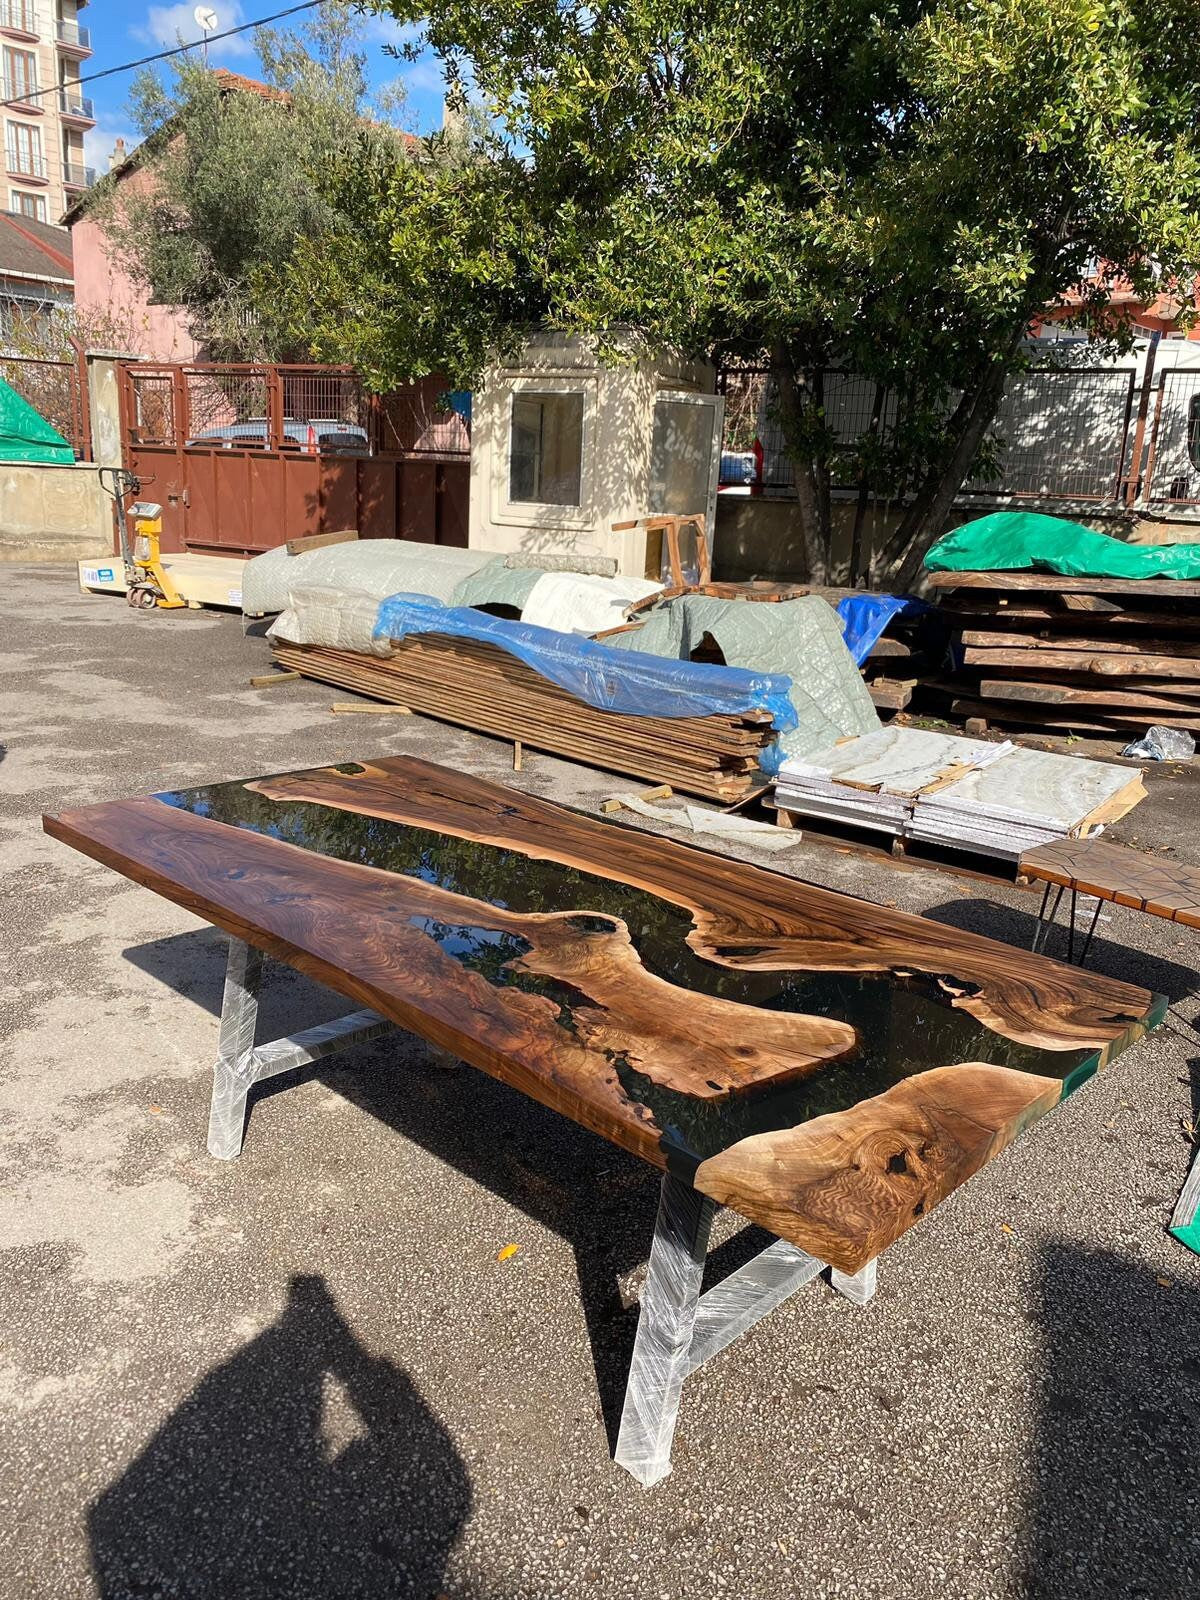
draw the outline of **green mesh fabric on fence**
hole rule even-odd
[[[0,460],[14,462],[74,464],[75,452],[63,437],[30,405],[0,378]]]

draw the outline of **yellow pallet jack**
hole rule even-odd
[[[127,495],[137,495],[143,484],[136,475],[124,468],[104,467],[98,469],[101,485],[113,500],[113,518],[124,569],[127,603],[134,609],[178,609],[188,604],[179,594],[161,562],[162,507],[159,503],[136,501],[126,513],[122,503]],[[126,517],[134,518],[134,538],[131,546]],[[111,489],[106,479],[111,479]]]
[[[131,607],[149,609],[174,609],[184,607],[187,603],[179,594],[161,562],[162,507],[159,503],[138,501],[129,509],[134,523],[134,537],[131,554],[127,562],[127,602]]]

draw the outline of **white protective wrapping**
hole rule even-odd
[[[311,645],[354,651],[382,658],[390,657],[394,652],[389,640],[373,636],[380,603],[377,596],[326,585],[292,588],[289,603],[268,629],[268,637],[292,644]]]
[[[459,582],[493,560],[493,552],[423,544],[390,539],[349,541],[290,556],[283,545],[247,561],[242,575],[242,612],[255,616],[281,612],[287,607],[289,592],[295,587],[334,586],[347,592],[371,595],[378,601],[397,593],[413,593],[430,596],[449,604]]]
[[[522,609],[521,620],[528,624],[588,636],[623,624],[628,605],[659,591],[663,585],[651,580],[629,577],[603,577],[565,572],[546,572],[535,584]]]

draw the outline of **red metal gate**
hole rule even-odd
[[[463,547],[468,542],[469,440],[463,419],[443,406],[444,383],[433,377],[387,396],[368,396],[352,369],[336,367],[125,363],[120,370],[120,400],[124,464],[143,482],[142,498],[162,503],[164,550],[252,555],[305,535],[355,527],[363,538],[396,538]]]

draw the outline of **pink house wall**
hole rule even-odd
[[[151,304],[145,291],[114,258],[104,228],[85,212],[71,222],[76,307],[83,312],[93,312],[112,319],[120,327],[131,325],[130,337],[134,352],[152,361],[190,361],[200,358],[201,349],[189,332],[185,314],[179,307]],[[147,174],[134,168],[122,181],[134,188],[146,185]]]

